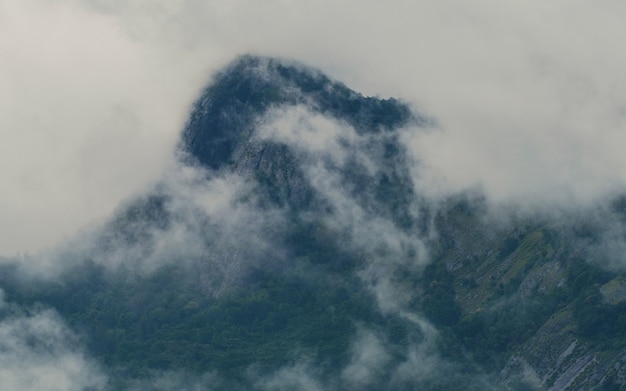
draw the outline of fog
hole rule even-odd
[[[436,120],[436,128],[406,140],[426,168],[415,174],[418,182],[437,196],[472,186],[482,188],[491,200],[539,205],[585,204],[622,189],[626,178],[623,152],[626,79],[621,38],[626,28],[619,17],[626,6],[619,2],[514,1],[504,4],[491,0],[453,1],[442,3],[394,1],[387,3],[345,1],[306,3],[275,0],[262,5],[249,1],[180,1],[6,0],[0,5],[0,170],[5,182],[0,197],[1,253],[9,255],[40,250],[109,215],[120,202],[153,182],[167,165],[191,104],[212,73],[238,54],[248,52],[292,58],[310,64],[366,94],[399,97]]]
[[[28,389],[35,391],[52,389],[66,391],[90,389],[103,390],[107,379],[96,362],[86,355],[77,335],[70,330],[56,312],[48,309],[23,308],[6,301],[4,292],[0,290],[0,379],[3,389],[13,391]]]
[[[0,5],[0,175],[4,180],[0,201],[0,255],[16,255],[39,275],[53,276],[73,261],[82,262],[86,253],[95,261],[113,267],[132,260],[143,273],[179,258],[207,260],[212,269],[205,275],[215,297],[261,257],[282,260],[285,255],[274,241],[277,227],[285,228],[284,209],[255,209],[254,190],[242,178],[178,164],[175,148],[193,102],[214,73],[242,52],[290,58],[317,68],[365,95],[401,98],[416,111],[433,119],[432,126],[402,128],[399,137],[410,163],[408,183],[434,205],[445,196],[471,189],[500,211],[542,215],[546,211],[579,211],[598,231],[599,239],[585,250],[616,268],[623,267],[624,223],[612,210],[595,206],[626,189],[626,158],[621,150],[626,141],[626,87],[623,14],[626,8],[621,2],[537,1],[453,0],[445,3],[393,1],[384,4],[370,1],[270,2],[202,0],[155,1],[43,0],[4,0]],[[305,358],[268,374],[250,374],[250,382],[262,389],[356,389],[376,383],[394,387],[442,381],[460,372],[432,347],[437,330],[425,320],[408,312],[407,305],[419,292],[411,291],[396,280],[399,270],[421,270],[430,260],[428,242],[435,232],[413,232],[398,226],[388,212],[370,207],[335,169],[355,163],[369,179],[381,173],[377,136],[363,137],[346,124],[311,113],[306,106],[269,113],[254,140],[283,142],[298,152],[304,176],[332,212],[299,218],[319,222],[356,254],[367,254],[357,274],[376,300],[381,314],[401,317],[425,336],[399,352],[390,352],[383,332],[360,327],[350,346],[349,361],[339,377],[329,379]],[[24,309],[2,301],[0,379],[10,389],[43,389],[52,381],[64,390],[105,387],[106,376],[86,354],[80,340],[51,309]],[[149,239],[136,245],[112,236],[104,247],[99,240],[112,228],[101,223],[126,208],[136,195],[157,189],[171,199],[166,210],[172,220],[166,228],[134,226]],[[219,375],[198,376],[166,372],[130,385],[136,389],[199,389],[219,382]],[[487,373],[468,376],[469,382],[493,389]],[[410,205],[409,218],[420,219],[419,205]],[[27,255],[51,248],[44,256]]]

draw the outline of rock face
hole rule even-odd
[[[454,330],[451,347],[467,349],[466,353],[499,371],[499,387],[506,389],[561,390],[620,389],[624,384],[625,354],[623,319],[624,309],[622,291],[624,286],[623,273],[609,270],[597,263],[603,256],[585,250],[589,232],[599,233],[604,229],[589,217],[577,221],[576,225],[585,227],[584,232],[567,224],[556,224],[552,219],[542,222],[538,218],[514,221],[501,225],[496,222],[477,225],[471,208],[455,207],[442,214],[438,228],[444,248],[441,257],[431,267],[442,261],[447,271],[448,289],[453,290],[459,313],[448,330]],[[622,212],[617,208],[611,208],[602,213],[605,222],[622,220]]]
[[[607,248],[624,237],[626,214],[623,200],[592,210],[556,217],[520,217],[508,212],[493,214],[482,195],[468,192],[436,200],[423,198],[411,179],[415,167],[401,141],[406,127],[421,128],[430,122],[398,100],[366,97],[306,66],[271,58],[242,56],[216,75],[197,101],[180,139],[181,166],[146,194],[128,203],[83,246],[60,254],[73,265],[56,281],[30,281],[19,274],[19,266],[4,267],[0,284],[15,305],[46,305],[54,308],[86,336],[89,351],[119,379],[112,389],[134,389],[135,382],[155,371],[215,376],[208,389],[447,390],[616,390],[626,383],[626,279],[620,269],[604,266],[616,252]]]
[[[254,136],[266,114],[272,110],[303,106],[309,111],[347,124],[361,134],[388,132],[410,123],[418,125],[427,122],[424,118],[414,115],[406,105],[394,99],[387,100],[364,96],[314,70],[301,65],[271,58],[244,56],[239,58],[217,75],[195,104],[182,136],[181,149],[202,165],[211,169],[230,169],[242,176],[254,176],[273,187],[271,196],[276,202],[292,204],[296,207],[308,207],[314,193],[302,175],[300,157],[282,142],[260,140]],[[387,148],[397,148],[397,145],[386,145]]]

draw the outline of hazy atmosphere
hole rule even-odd
[[[0,0],[0,225],[0,383],[3,389],[135,391],[211,390],[465,390],[551,391],[618,390],[626,388],[626,127],[625,3],[616,1],[419,1],[157,0]]]
[[[491,200],[528,203],[588,202],[624,186],[626,179],[625,141],[626,87],[623,17],[626,5],[618,1],[452,1],[441,2],[299,1],[197,1],[1,0],[0,9],[0,176],[5,180],[0,195],[0,254],[31,252],[53,244],[104,218],[123,200],[153,182],[168,165],[192,103],[213,72],[239,54],[249,52],[290,58],[316,67],[367,95],[399,97],[435,121],[429,132],[407,132],[407,142],[422,164],[415,182],[432,195],[468,187],[483,188]]]

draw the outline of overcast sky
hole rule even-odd
[[[106,217],[123,200],[155,181],[171,160],[172,152],[191,105],[211,73],[239,54],[247,52],[291,58],[319,68],[364,94],[401,97],[437,121],[437,128],[407,137],[407,142],[425,166],[417,173],[419,184],[433,194],[479,185],[493,201],[538,204],[585,203],[624,187],[626,179],[626,55],[624,49],[626,3],[622,1],[538,0],[360,1],[216,0],[0,0],[0,179],[0,255],[36,251]]]

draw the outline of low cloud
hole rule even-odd
[[[296,364],[283,367],[271,373],[259,375],[257,380],[253,381],[260,389],[266,390],[281,389],[324,390],[355,390],[386,389],[391,390],[416,389],[462,389],[466,388],[492,390],[499,389],[490,375],[474,371],[469,372],[440,356],[436,346],[437,332],[431,325],[422,320],[414,319],[413,328],[419,330],[423,338],[400,344],[390,343],[389,334],[363,326],[359,328],[353,337],[346,362],[338,371],[330,371],[302,357]]]
[[[211,74],[239,53],[250,52],[293,58],[319,68],[365,94],[399,97],[436,120],[432,129],[404,129],[400,139],[412,161],[408,185],[433,201],[470,189],[482,192],[490,204],[522,206],[524,211],[588,208],[626,189],[626,157],[621,149],[626,141],[626,88],[623,15],[626,7],[622,2],[583,3],[476,0],[447,3],[320,1],[314,3],[182,0],[178,1],[8,0],[0,5],[0,78],[5,83],[0,90],[0,173],[4,181],[0,201],[0,255],[48,247],[92,222],[105,220],[121,201],[153,185],[172,164],[175,145],[191,104]],[[302,152],[304,173],[332,212],[307,217],[323,222],[351,251],[367,255],[360,276],[373,292],[382,313],[406,317],[412,293],[394,277],[401,268],[421,269],[429,260],[428,233],[420,233],[397,226],[390,210],[371,209],[335,168],[354,164],[368,180],[382,174],[375,138],[363,138],[343,123],[307,113],[305,108],[275,113],[260,137],[285,142]],[[274,227],[283,226],[282,210],[259,211],[247,198],[253,191],[235,175],[212,176],[192,168],[179,166],[166,173],[161,190],[171,198],[167,211],[172,217],[167,228],[147,228],[148,241],[137,244],[113,240],[108,248],[98,248],[93,240],[102,230],[70,242],[60,253],[28,263],[43,274],[52,274],[69,247],[80,260],[88,252],[100,263],[112,266],[135,259],[148,271],[178,257],[210,260],[216,294],[248,265],[239,261],[263,257],[281,259],[280,250],[271,246]],[[0,322],[0,382],[9,389],[47,389],[54,383],[62,390],[104,387],[105,379],[53,311],[7,312]],[[341,379],[326,380],[310,365],[302,364],[280,370],[258,383],[265,388],[329,389],[343,382],[360,386],[372,380],[369,374],[388,364],[383,338],[372,331],[359,335]],[[417,384],[457,373],[428,345],[410,344],[392,375],[392,385]],[[622,220],[603,210],[592,223],[606,228],[599,239],[585,244],[603,250],[610,264],[621,265],[626,243]],[[154,389],[202,387],[204,380],[188,383],[178,375],[168,375],[147,383]],[[407,205],[410,220],[420,219],[419,205]],[[493,389],[487,377],[474,376],[472,382]],[[250,244],[242,247],[241,236]]]
[[[306,391],[318,391],[327,390],[328,386],[321,380],[319,379],[319,375],[315,369],[304,363],[291,367],[283,368],[257,382],[258,386],[264,390],[287,389],[294,389]]]
[[[88,223],[108,215],[120,201],[154,181],[167,164],[190,106],[210,74],[238,54],[249,52],[292,58],[317,67],[365,94],[401,97],[437,121],[438,126],[433,132],[421,132],[406,142],[424,167],[417,177],[420,188],[440,195],[470,187],[481,187],[492,201],[540,204],[590,203],[608,193],[625,190],[626,161],[620,147],[625,142],[626,82],[622,37],[626,29],[620,17],[626,6],[614,0],[600,3],[515,1],[505,6],[493,0],[454,1],[444,4],[423,1],[386,3],[342,1],[306,3],[275,0],[260,5],[247,0],[114,1],[84,0],[7,0],[0,9],[0,72],[4,83],[0,97],[0,165],[5,182],[0,196],[2,229],[1,253],[10,254],[46,247]]]
[[[168,168],[160,181],[149,189],[145,195],[122,204],[112,218],[104,224],[82,232],[71,239],[60,243],[52,249],[14,258],[6,258],[5,262],[17,262],[28,275],[44,279],[57,278],[85,262],[93,262],[115,272],[121,267],[138,276],[145,276],[166,265],[179,265],[193,268],[195,278],[200,278],[208,293],[217,295],[238,283],[251,268],[261,267],[268,270],[284,261],[286,253],[279,243],[286,226],[284,210],[270,205],[259,206],[254,182],[233,173],[208,171],[203,168],[175,162]]]
[[[170,372],[157,373],[144,378],[132,380],[127,384],[125,389],[129,391],[199,391],[210,390],[220,385],[220,380],[218,376],[212,373],[203,375],[193,375],[188,373],[169,371]]]
[[[402,150],[394,133],[378,132],[358,134],[355,129],[340,119],[326,118],[301,106],[271,112],[267,115],[256,138],[286,144],[295,152],[304,175],[326,208],[316,209],[311,212],[303,212],[301,217],[306,220],[317,221],[331,231],[344,248],[358,255],[363,261],[362,279],[373,291],[383,312],[399,311],[410,301],[411,293],[392,281],[399,267],[417,271],[430,261],[426,242],[429,234],[416,229],[400,227],[396,217],[400,214],[408,219],[410,225],[419,219],[419,198],[411,199],[408,204],[399,206],[400,211],[392,211],[389,206],[394,202],[393,198],[403,196],[392,192],[384,199],[376,198],[375,194],[382,187],[391,186],[395,183],[380,185],[381,178],[396,178],[403,185],[402,193],[410,192],[413,187],[409,173],[408,161],[403,154],[391,158],[385,155],[385,144],[392,144]]]
[[[0,382],[4,390],[15,391],[26,389],[36,391],[41,390],[78,391],[87,389],[94,390],[105,390],[107,379],[96,363],[85,354],[77,337],[64,323],[54,311],[45,309],[25,310],[4,300],[4,295],[0,290]]]
[[[343,369],[341,376],[347,383],[356,388],[361,388],[378,381],[385,372],[385,370],[392,358],[390,354],[386,351],[385,342],[372,332],[368,331],[362,330],[358,340],[352,345],[352,358],[350,364]]]

